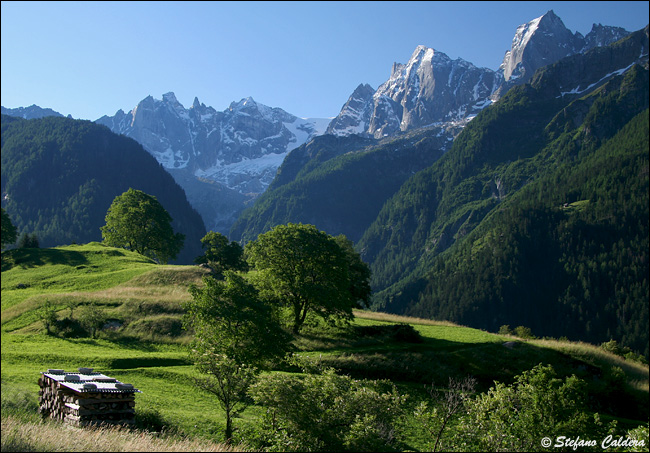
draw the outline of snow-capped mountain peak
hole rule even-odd
[[[499,69],[508,85],[524,83],[530,79],[536,69],[555,62],[564,57],[578,53],[582,53],[594,47],[608,45],[628,35],[627,31],[619,27],[613,27],[598,25],[594,25],[591,32],[584,38],[579,32],[573,33],[567,29],[560,18],[551,10],[545,14],[529,22],[518,27],[512,42],[511,49],[507,52]]]
[[[498,78],[495,72],[485,68],[478,68],[461,58],[453,60],[444,53],[423,45],[418,45],[406,64],[398,63],[393,64],[390,78],[375,91],[360,85],[350,97],[337,118],[331,122],[327,132],[343,136],[352,133],[365,133],[377,138],[418,127],[445,123],[451,121],[458,121],[473,115],[486,105],[485,101],[495,90]]]
[[[586,37],[568,30],[552,9],[547,13],[517,27],[511,45],[497,71],[478,67],[460,58],[453,60],[444,53],[424,45],[417,46],[406,64],[394,63],[388,80],[370,94],[370,90],[356,90],[343,107],[339,115],[331,122],[327,132],[335,135],[364,134],[371,135],[377,138],[424,126],[467,122],[481,110],[497,100],[511,87],[528,81],[537,69],[555,62],[564,57],[599,46],[605,46],[628,35],[623,28],[595,25]]]
[[[105,125],[117,132],[135,138],[167,168],[186,168],[193,172],[200,172],[204,178],[208,169],[239,162],[244,158],[253,160],[268,154],[283,154],[306,141],[318,133],[315,123],[298,118],[279,108],[272,108],[256,102],[250,96],[232,104],[221,113],[201,103],[196,97],[191,108],[186,110],[171,91],[162,95],[162,101],[148,96],[126,115],[119,110],[114,117],[103,117],[96,121]],[[229,187],[249,191],[242,181],[235,183],[227,178],[220,181]]]

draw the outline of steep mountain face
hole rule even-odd
[[[339,114],[329,125],[326,133],[337,135],[347,135],[353,133],[363,133],[378,138],[394,135],[404,131],[437,124],[466,121],[477,114],[483,108],[491,103],[490,98],[501,82],[501,76],[494,71],[484,68],[478,68],[463,59],[452,60],[443,53],[424,46],[418,46],[406,64],[394,63],[390,78],[373,93],[370,85],[360,85],[350,97]]]
[[[132,139],[115,134],[105,127],[92,122],[55,117],[27,120],[2,115],[2,167],[1,176],[2,204],[19,232],[36,233],[41,247],[49,247],[73,243],[83,243],[102,240],[100,227],[105,225],[105,216],[114,198],[131,188],[143,191],[156,197],[171,216],[173,230],[185,235],[184,246],[175,262],[190,265],[195,258],[203,253],[200,240],[205,234],[205,227],[199,214],[191,207],[182,189],[143,147]]]
[[[221,231],[228,228],[232,220],[243,207],[242,200],[253,198],[264,191],[271,181],[287,153],[313,137],[322,133],[328,120],[311,120],[301,119],[278,108],[271,108],[257,103],[250,97],[231,104],[229,108],[220,112],[201,103],[195,98],[193,105],[187,110],[171,92],[163,95],[161,101],[148,96],[127,114],[120,110],[112,117],[104,116],[95,122],[105,125],[115,132],[135,139],[167,169],[176,174],[177,181],[186,189],[189,199],[202,214],[209,229]],[[210,184],[216,184],[229,201],[219,209],[201,201],[195,184],[187,175]],[[224,206],[231,206],[230,210],[224,211]]]
[[[374,96],[375,103],[368,130],[375,137],[390,135],[395,133],[437,123],[461,120],[475,114],[490,103],[488,99],[501,81],[493,71],[483,68],[478,68],[462,59],[452,60],[444,53],[419,45],[406,65],[394,63],[389,80],[380,86]]]
[[[372,101],[375,91],[369,84],[360,84],[351,95],[340,111],[339,115],[330,122],[325,133],[327,134],[343,136],[341,135],[364,134],[366,131],[370,122]]]
[[[62,117],[65,116],[49,108],[42,108],[36,105],[33,105],[28,107],[8,108],[2,107],[0,108],[1,114],[26,119],[33,119],[46,117],[51,116]]]
[[[378,138],[432,124],[467,122],[484,108],[497,100],[514,86],[526,83],[537,69],[555,62],[567,56],[585,52],[593,47],[606,46],[628,35],[624,28],[595,25],[585,38],[579,33],[573,33],[566,28],[559,17],[551,10],[544,15],[518,27],[509,50],[496,71],[485,68],[478,68],[463,59],[452,60],[442,52],[423,46],[418,46],[406,64],[394,63],[390,78],[374,92],[369,85],[360,85],[350,97],[339,114],[328,126],[327,133],[337,135],[360,133]]]
[[[578,31],[574,34],[565,27],[561,19],[551,10],[544,15],[518,27],[512,42],[511,49],[507,52],[498,70],[503,76],[504,83],[499,92],[503,94],[513,86],[528,82],[537,69],[556,62],[565,57],[576,54],[585,52],[595,47],[605,47],[631,34],[622,28],[594,24],[591,31],[584,38]]]
[[[544,15],[518,27],[512,42],[511,50],[507,52],[499,69],[507,83],[515,80],[519,83],[523,83],[530,79],[535,70],[541,67],[555,62],[562,58],[575,53],[583,47],[583,40],[581,35],[572,33],[566,28],[561,20],[552,10]]]

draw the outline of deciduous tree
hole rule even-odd
[[[331,318],[349,320],[353,318],[352,310],[363,291],[356,291],[350,267],[350,261],[345,251],[334,238],[319,230],[314,225],[290,224],[280,225],[261,235],[254,241],[246,245],[245,252],[247,260],[258,273],[256,281],[265,293],[271,295],[280,303],[289,307],[292,313],[292,331],[298,334],[308,314],[313,313],[327,319]]]
[[[132,188],[115,198],[108,210],[106,217],[106,225],[101,228],[103,240],[108,245],[129,249],[154,259],[163,264],[176,257],[182,248],[185,236],[180,233],[174,233],[171,223],[172,218],[155,197],[138,190]]]
[[[232,271],[225,271],[223,281],[210,277],[205,277],[201,287],[194,285],[189,288],[193,299],[184,305],[186,312],[183,323],[187,329],[193,329],[195,334],[191,355],[197,368],[204,376],[196,380],[198,386],[215,395],[226,416],[225,438],[228,442],[232,437],[232,419],[240,411],[248,405],[247,389],[255,380],[260,370],[267,368],[290,350],[290,336],[281,327],[271,307],[262,302],[258,296],[258,291],[241,276]]]

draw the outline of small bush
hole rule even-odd
[[[95,338],[100,330],[106,322],[107,317],[103,310],[96,303],[92,302],[81,307],[79,315],[79,322],[92,338]]]
[[[602,343],[600,347],[604,350],[624,358],[626,360],[642,364],[649,364],[645,357],[640,354],[633,352],[629,347],[625,346],[621,347],[617,341],[613,339],[607,342]]]
[[[514,335],[520,338],[525,339],[534,339],[536,338],[532,333],[531,329],[527,327],[523,326],[519,326],[514,329]]]
[[[648,365],[648,360],[643,356],[640,354],[630,351],[624,355],[624,358],[628,361],[639,363],[644,365]]]
[[[78,320],[68,317],[58,320],[57,319],[55,326],[54,331],[60,336],[64,338],[78,338],[87,336],[88,334],[84,328]]]
[[[178,337],[186,333],[183,327],[180,317],[171,315],[160,315],[138,319],[130,323],[123,328],[122,333],[144,339],[159,336]]]
[[[42,322],[48,336],[54,333],[54,330],[57,323],[57,314],[56,309],[54,305],[51,301],[47,300],[44,304],[39,311],[39,317]]]
[[[509,325],[502,325],[499,330],[498,333],[500,335],[513,335],[513,331],[511,330]]]
[[[605,342],[601,344],[601,348],[607,351],[616,355],[623,356],[623,350],[620,346],[617,341],[612,339],[608,342]]]
[[[37,235],[35,234],[22,233],[18,241],[18,248],[39,248],[39,243]]]
[[[414,329],[412,325],[408,324],[398,324],[393,326],[392,332],[392,336],[395,340],[400,342],[415,343],[422,343],[423,340],[418,332]]]
[[[329,368],[317,375],[311,374],[302,377],[273,375],[266,377],[253,386],[250,393],[257,403],[266,406],[268,410],[260,425],[257,435],[253,440],[257,443],[254,447],[275,451],[393,451],[401,446],[395,437],[396,425],[402,413],[406,398],[398,393],[396,387],[388,381],[357,380],[336,374],[333,369]]]

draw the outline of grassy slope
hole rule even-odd
[[[73,371],[80,367],[92,367],[108,375],[133,384],[143,392],[136,396],[138,413],[176,427],[187,434],[221,440],[224,420],[215,399],[192,385],[193,368],[187,360],[186,334],[165,335],[166,330],[178,324],[181,314],[180,303],[188,298],[187,285],[198,282],[205,271],[196,266],[161,266],[130,252],[93,243],[52,249],[18,250],[3,253],[2,292],[2,395],[3,413],[18,401],[36,409],[38,375],[49,367]],[[648,368],[628,362],[590,345],[544,340],[522,340],[446,323],[358,311],[354,324],[344,329],[308,327],[296,344],[304,354],[320,357],[325,362],[355,377],[393,379],[402,390],[416,397],[423,394],[423,384],[446,385],[449,377],[476,376],[480,390],[485,391],[494,381],[511,382],[513,377],[541,362],[553,364],[560,375],[576,374],[587,381],[591,392],[600,399],[600,412],[626,418],[626,409],[637,403],[639,407],[628,417],[643,420],[638,414],[647,413],[648,389]],[[122,326],[119,332],[103,332],[101,338],[62,338],[44,335],[38,312],[47,299],[57,307],[59,319],[69,315],[69,303],[85,304],[93,301]],[[399,342],[380,330],[371,335],[363,326],[386,326],[397,323],[410,323],[425,340],[421,343]],[[622,394],[612,395],[606,384],[612,366],[621,367],[627,375]],[[257,407],[249,407],[236,422],[238,427],[253,423],[262,410]],[[514,342],[513,347],[504,347],[504,342]]]

